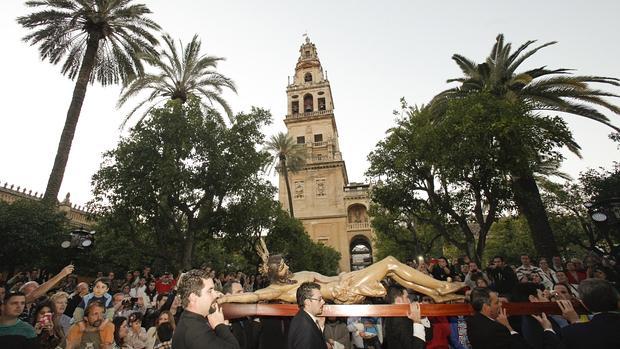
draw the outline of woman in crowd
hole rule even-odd
[[[544,272],[546,277],[554,284],[558,282],[557,278],[556,273],[553,269],[551,269],[548,262],[545,258],[541,258],[539,261],[539,265],[540,269]]]
[[[149,303],[152,306],[156,305],[155,304],[156,298],[157,297],[156,284],[154,280],[150,280],[144,294],[148,295]]]
[[[33,325],[38,339],[39,348],[44,349],[54,349],[62,343],[64,336],[59,331],[59,327],[54,325],[52,309],[53,306],[49,299],[38,304],[35,308],[35,314],[32,325]]]
[[[577,287],[581,281],[585,280],[587,277],[585,272],[577,269],[575,262],[571,261],[566,263],[566,268],[565,273],[567,277],[570,284],[575,285],[575,287]]]
[[[114,340],[113,349],[132,349],[131,346],[124,342],[127,337],[128,333],[127,318],[120,316],[113,319],[113,323],[115,328],[114,333]]]
[[[69,295],[65,292],[60,291],[51,296],[50,299],[52,306],[53,319],[55,326],[57,326],[61,332],[63,338],[69,330],[71,318],[64,313],[67,307]]]
[[[569,291],[573,298],[579,298],[579,294],[577,288],[569,282],[567,276],[564,271],[556,271],[556,276],[558,280],[558,284],[564,285]]]
[[[175,321],[174,317],[170,311],[162,311],[159,316],[157,320],[156,325],[150,328],[147,332],[146,349],[153,349],[155,345],[159,344],[160,341],[157,335],[157,330],[160,325],[164,323],[170,323],[173,329],[176,328]]]
[[[125,339],[125,342],[134,349],[144,349],[146,346],[147,337],[146,330],[141,326],[142,322],[142,314],[139,312],[133,312],[129,317],[127,321],[129,328],[128,333]]]

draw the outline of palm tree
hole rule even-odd
[[[180,53],[176,47],[174,41],[169,34],[164,34],[163,39],[165,46],[161,52],[150,52],[142,57],[146,62],[160,71],[156,74],[144,74],[125,84],[117,105],[119,108],[123,105],[132,97],[144,91],[149,91],[149,95],[128,114],[121,127],[143,106],[148,105],[140,117],[138,123],[142,121],[154,107],[167,100],[180,100],[183,104],[191,97],[196,97],[201,101],[201,105],[204,109],[213,110],[213,102],[219,104],[230,118],[232,118],[232,111],[228,104],[222,97],[223,87],[236,92],[236,87],[232,80],[215,71],[218,62],[225,58],[205,55],[200,55],[201,43],[196,34],[184,48],[181,42]],[[220,113],[212,113],[218,117]],[[219,122],[224,123],[220,117]]]
[[[457,82],[461,85],[442,92],[435,97],[432,102],[433,113],[441,115],[450,99],[459,98],[469,93],[486,92],[508,100],[525,104],[532,115],[538,111],[551,111],[562,112],[588,118],[606,125],[617,131],[620,129],[611,123],[608,117],[594,107],[602,107],[620,115],[620,108],[607,102],[603,97],[618,97],[617,95],[590,87],[589,83],[599,83],[616,86],[620,86],[620,80],[615,78],[594,76],[574,76],[568,68],[548,69],[544,66],[518,73],[517,70],[522,63],[542,48],[555,44],[557,42],[548,42],[532,49],[526,50],[536,41],[528,41],[511,53],[511,43],[505,44],[503,35],[499,34],[489,56],[484,63],[479,64],[456,53],[452,58],[464,72],[464,77],[448,80],[448,82]],[[520,211],[526,217],[535,244],[540,255],[547,256],[556,255],[558,251],[540,195],[531,164],[527,159],[521,159],[521,163],[514,167],[511,181],[515,199]],[[576,143],[567,142],[565,146],[578,155],[579,147]]]
[[[305,166],[307,153],[303,146],[304,145],[296,144],[292,137],[280,131],[278,134],[272,136],[267,143],[267,149],[272,155],[273,160],[271,166],[277,168],[278,172],[285,177],[284,178],[288,198],[289,210],[290,216],[294,218],[293,203],[288,174],[291,172],[296,172],[300,170]]]
[[[143,4],[131,4],[131,0],[48,0],[46,1],[26,1],[27,6],[37,8],[36,12],[18,18],[16,21],[31,32],[22,39],[32,45],[38,45],[41,58],[55,64],[64,61],[60,72],[72,79],[76,79],[73,95],[59,143],[54,163],[44,195],[44,200],[55,203],[63,178],[77,124],[88,85],[96,80],[104,86],[125,81],[134,76],[143,72],[143,66],[139,58],[140,54],[154,52],[153,46],[158,42],[149,30],[160,30],[159,25],[144,16],[152,12]]]

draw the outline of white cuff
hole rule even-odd
[[[544,331],[548,331],[553,333],[556,334],[554,330],[552,329],[544,329]]]
[[[510,331],[510,334],[513,335],[518,335],[519,333],[513,330],[514,331]]]
[[[419,323],[414,323],[413,326],[413,335],[418,338],[425,342],[425,326]]]

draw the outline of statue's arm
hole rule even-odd
[[[234,295],[230,294],[225,295],[218,298],[218,303],[256,303],[260,301],[278,299],[282,294],[284,290],[279,290],[271,287],[263,289],[260,289],[254,292],[249,292],[237,294]]]

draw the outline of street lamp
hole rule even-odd
[[[74,230],[69,233],[70,237],[70,240],[66,240],[61,243],[61,247],[66,249],[69,248],[74,248],[83,249],[91,247],[94,241],[94,236],[96,232],[94,231],[90,231],[84,230],[81,226],[81,228]]]

